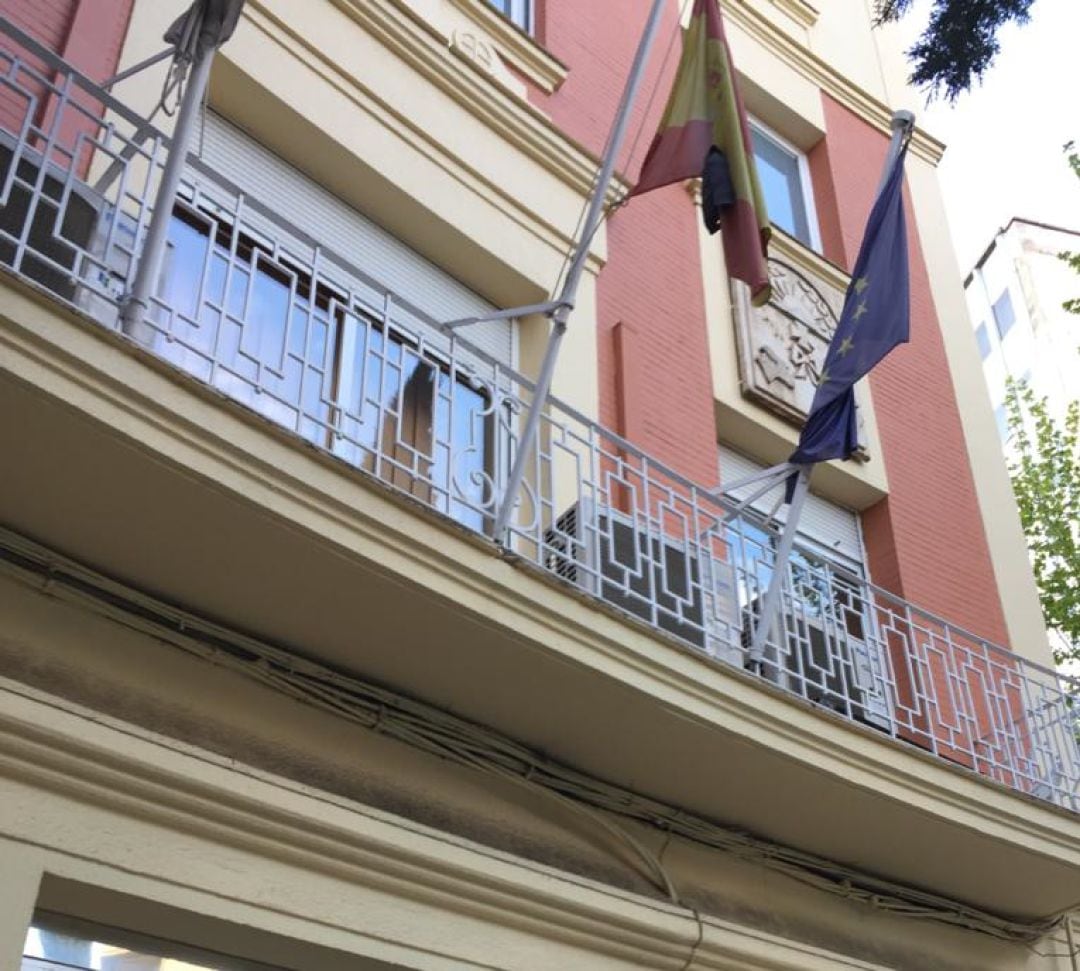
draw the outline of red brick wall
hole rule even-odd
[[[870,376],[889,487],[889,497],[865,513],[863,521],[871,572],[876,582],[982,636],[1007,644],[1007,633],[976,493],[957,403],[918,234],[909,200],[907,213],[911,272],[912,324],[911,343],[894,351]],[[887,138],[823,93],[828,144],[815,150],[810,159],[826,257],[849,268],[853,265],[886,152]]]
[[[625,422],[624,433],[637,445],[703,485],[716,482],[718,459],[695,208],[686,190],[677,185],[638,198],[608,221],[608,263],[598,279],[600,420],[614,428]],[[571,68],[568,80],[544,105],[559,126],[594,153],[601,153],[648,13],[648,4],[628,4],[623,0],[545,0],[544,35],[549,50]],[[657,124],[680,51],[675,4],[671,4],[661,28],[621,162],[631,178],[635,177]],[[617,358],[639,362],[630,373],[617,377]]]
[[[52,51],[58,54],[93,81],[100,82],[115,73],[134,0],[0,0],[0,13]],[[38,99],[32,122],[43,129],[49,126],[55,102],[44,85],[24,73],[18,79],[18,85]],[[8,131],[18,131],[29,109],[27,98],[6,88],[0,96],[0,121]],[[87,118],[80,118],[73,112],[63,121],[59,140],[61,145],[74,146],[78,134],[91,135],[96,126]],[[41,61],[24,51],[18,50],[20,57],[38,72],[48,76]],[[100,114],[100,105],[82,96],[79,101],[94,114]],[[86,168],[89,151],[81,152],[81,170]],[[63,165],[63,159],[58,156],[57,163]]]
[[[73,17],[76,0],[0,0],[0,14],[55,53],[62,49]],[[23,91],[38,99],[40,105],[34,113],[34,122],[41,117],[46,86],[22,71],[14,80],[20,89],[18,93],[6,86],[0,89],[0,123],[6,131],[17,133],[21,128],[27,113],[31,110],[29,102]],[[8,41],[5,46],[37,74],[47,75],[42,61]]]

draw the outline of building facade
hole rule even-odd
[[[775,501],[737,483],[790,454],[813,391],[886,154],[890,113],[906,99],[902,58],[859,0],[734,0],[723,5],[773,223],[771,304],[755,309],[723,272],[722,240],[701,229],[696,185],[673,185],[616,208],[596,235],[507,536],[492,536],[549,330],[542,315],[499,313],[547,301],[562,275],[647,11],[647,3],[552,0],[248,0],[235,33],[216,55],[144,321],[123,324],[184,88],[167,59],[114,81],[155,53],[182,5],[154,0],[3,0],[0,381],[4,467],[0,485],[0,968],[270,968],[1073,969],[1072,909],[1080,900],[1080,764],[1071,684],[1054,671],[937,190],[938,141],[916,130],[906,164],[913,336],[858,388],[864,446],[858,460],[818,468],[791,562],[777,565]],[[642,162],[678,58],[679,4],[669,3],[611,200],[619,200]],[[785,571],[780,616],[760,653],[749,646],[759,602],[778,565]]]
[[[1062,305],[1076,296],[1077,277],[1058,255],[1080,249],[1080,233],[1014,217],[995,237],[965,280],[965,291],[999,433],[1003,440],[1008,436],[1007,380],[1026,382],[1039,398],[1047,398],[1050,414],[1062,419],[1069,404],[1080,395],[1080,340],[1073,316]]]

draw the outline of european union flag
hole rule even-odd
[[[872,209],[837,328],[827,352],[818,387],[791,463],[808,464],[850,456],[858,447],[854,385],[897,345],[909,341],[909,275],[907,241],[902,189],[906,144],[899,154]]]

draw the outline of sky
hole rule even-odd
[[[995,233],[1014,216],[1080,230],[1080,181],[1070,172],[1061,149],[1072,138],[1080,147],[1080,61],[1075,57],[1080,33],[1080,0],[1035,0],[1027,26],[1008,25],[1000,34],[1001,52],[979,86],[950,105],[940,102],[913,105],[919,124],[948,145],[939,173],[952,235],[962,273],[966,276]],[[928,19],[930,0],[919,0],[902,28],[913,41]]]

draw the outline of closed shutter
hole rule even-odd
[[[850,569],[864,572],[859,517],[852,511],[813,494],[808,494],[798,528],[798,537]],[[720,476],[721,486],[761,471],[766,467],[721,444],[720,449]],[[756,511],[766,514],[771,510],[779,495],[778,488],[752,504]],[[751,495],[755,488],[751,485],[732,494],[737,500]],[[783,510],[778,517],[783,522]]]
[[[380,286],[408,302],[436,322],[491,313],[495,307],[373,222],[212,111],[204,113],[204,124],[192,147],[206,165],[259,201]],[[499,321],[474,324],[461,332],[467,340],[502,363],[513,367],[513,321]],[[252,215],[251,221],[269,236],[281,240],[282,228]]]

